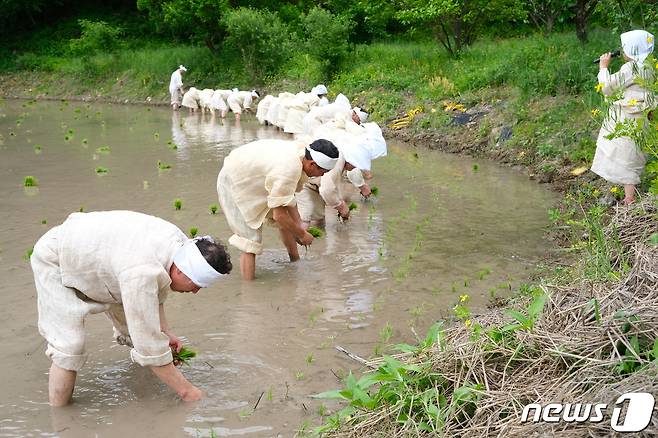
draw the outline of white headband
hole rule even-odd
[[[209,265],[201,253],[196,244],[196,240],[212,240],[211,236],[205,236],[200,238],[189,240],[176,252],[173,262],[194,284],[200,287],[207,287],[224,276]]]
[[[362,123],[365,123],[366,119],[367,121],[368,114],[360,108],[358,107],[354,107],[353,110],[357,115]]]
[[[323,153],[315,150],[307,146],[306,148],[309,152],[313,160],[320,167],[326,170],[330,170],[334,168],[337,163],[338,158],[331,158]]]
[[[180,64],[179,69],[180,70],[184,72],[186,72],[187,71],[186,66],[185,68],[182,64],[181,66]]]
[[[252,97],[259,98],[259,96],[257,92],[255,91],[257,90],[252,90],[251,95]]]

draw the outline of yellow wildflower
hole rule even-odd
[[[600,112],[600,110],[598,109],[593,109],[592,108],[591,113],[593,117],[599,116],[598,115]]]
[[[629,105],[636,105],[638,103],[637,99],[630,99],[629,101]]]
[[[595,88],[596,92],[600,92],[602,89],[604,85],[605,84],[599,83],[595,86]]]
[[[598,197],[600,193],[598,189],[594,189],[592,193],[592,194],[594,197]]]
[[[617,186],[613,186],[610,190],[613,194],[617,194],[620,190]]]
[[[464,295],[460,295],[459,299],[461,303],[462,302],[466,302],[469,298],[470,297],[466,294],[462,294]]]
[[[469,319],[465,321],[465,324],[466,328],[470,328],[472,324],[472,321]]]
[[[435,113],[436,111],[435,107],[434,109],[433,107],[431,110],[432,113]]]
[[[648,37],[647,35],[647,43],[652,43],[653,41],[653,36],[649,35]]]

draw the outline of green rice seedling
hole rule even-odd
[[[372,186],[374,187],[371,187],[371,195],[374,196],[378,196],[379,190],[380,189],[376,186]]]
[[[66,136],[65,134],[64,140],[67,142],[71,140],[72,138],[71,136],[67,134]]]
[[[148,181],[146,180],[144,180],[143,183],[143,189],[145,190],[149,189],[150,185]]]
[[[193,358],[198,354],[194,351],[190,350],[183,346],[179,352],[172,351],[173,355],[174,362],[180,362],[180,364],[189,366],[189,361]]]
[[[9,134],[11,137],[15,137],[16,135],[14,131],[10,131]]]
[[[38,180],[33,176],[27,176],[25,177],[24,178],[24,187],[33,187],[38,186]]]
[[[174,201],[174,206],[175,210],[181,210],[182,206],[182,200],[177,198]]]
[[[84,138],[83,138],[81,142],[81,144],[86,145],[88,144],[88,139]]]
[[[350,211],[354,210],[358,208],[357,204],[353,202],[351,202],[348,207],[349,211]]]
[[[162,170],[171,169],[172,166],[159,160],[157,162],[157,166],[159,170]]]
[[[97,154],[98,153],[110,154],[111,150],[109,146],[103,146],[96,149]]]
[[[33,248],[29,248],[26,252],[23,258],[24,258],[25,261],[29,261],[33,252]]]
[[[33,146],[35,154],[40,154],[42,151],[42,146],[40,144],[36,144]]]
[[[304,379],[305,377],[304,373],[301,371],[295,371],[295,379],[299,381]]]
[[[79,114],[80,112],[81,114],[81,109],[79,108],[75,108],[74,112]]]
[[[104,167],[100,167],[100,166],[95,168],[95,171],[97,175],[103,175],[108,173],[109,171],[110,170]]]
[[[22,124],[22,120],[21,119],[17,119],[19,120],[16,120],[16,125],[17,127],[21,125]]]
[[[74,132],[74,130],[70,128],[69,128],[67,132],[67,134],[70,134],[68,135],[73,136]]]
[[[211,204],[209,207],[209,210],[212,215],[216,214],[219,208],[219,206],[215,204]]]
[[[156,131],[153,135],[153,136],[156,141],[159,140],[160,134],[157,132]]]
[[[173,142],[170,146],[169,144],[169,148],[173,150],[177,150],[178,148],[179,147],[175,144]]]
[[[84,212],[84,208],[85,207],[81,206],[78,211],[80,212]]]
[[[310,353],[306,356],[305,360],[308,365],[312,364],[314,361],[314,357],[312,353]]]
[[[47,219],[42,219],[41,222],[41,224],[46,225],[47,223]]]
[[[383,343],[387,343],[391,338],[393,334],[393,328],[391,324],[387,321],[386,325],[381,329],[379,334],[380,340]]]
[[[322,238],[324,234],[324,232],[320,229],[316,227],[309,227],[307,231],[310,234],[315,238]]]
[[[473,171],[476,172],[479,170],[479,165],[476,163],[474,163],[472,167]]]
[[[193,238],[198,234],[198,228],[196,227],[191,227],[189,231],[190,236]]]

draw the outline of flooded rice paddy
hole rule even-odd
[[[0,107],[0,275],[3,281],[0,334],[1,354],[0,436],[114,437],[119,436],[207,437],[212,436],[288,437],[319,422],[319,413],[336,405],[311,399],[309,395],[340,386],[338,378],[359,365],[335,350],[337,345],[366,358],[396,343],[412,341],[438,319],[448,316],[461,295],[468,294],[472,310],[482,309],[491,294],[503,295],[526,279],[548,251],[543,235],[553,194],[513,171],[488,162],[412,148],[390,140],[388,157],[373,162],[374,182],[380,195],[369,202],[354,198],[359,207],[348,222],[340,225],[329,210],[326,237],[316,240],[299,262],[291,265],[274,229],[264,230],[265,253],[257,259],[257,280],[249,284],[239,280],[238,251],[231,250],[235,268],[233,275],[196,295],[171,294],[167,303],[169,325],[199,356],[182,372],[205,392],[205,400],[191,404],[182,403],[146,369],[130,362],[127,348],[114,344],[110,322],[101,315],[91,315],[86,321],[89,359],[79,375],[72,406],[52,411],[47,402],[47,358],[36,325],[36,294],[26,254],[41,235],[75,211],[123,209],[140,211],[170,220],[186,232],[193,227],[226,240],[230,234],[221,212],[210,214],[209,207],[217,203],[216,178],[224,157],[235,147],[258,138],[288,138],[273,128],[258,125],[252,116],[246,116],[238,126],[230,114],[225,122],[165,108],[129,107],[66,102],[3,101]],[[25,176],[36,177],[37,187],[24,187]],[[180,199],[183,208],[175,211],[174,200]]]

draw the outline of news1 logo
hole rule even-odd
[[[569,423],[581,423],[585,422],[598,423],[604,420],[607,404],[582,404],[578,403],[574,404],[551,403],[544,406],[537,404],[529,404],[524,407],[521,418],[522,423],[529,421],[536,422],[557,423],[563,421]],[[619,432],[639,432],[645,429],[650,422],[655,404],[654,396],[649,393],[635,392],[621,395],[615,402],[610,422],[612,430]],[[620,418],[624,404],[627,404],[626,415],[620,424]],[[530,417],[530,410],[534,410],[532,417]]]

